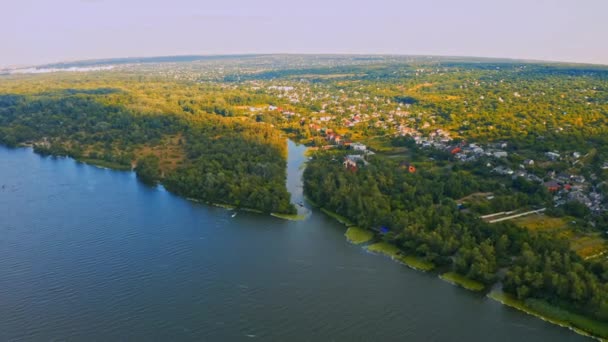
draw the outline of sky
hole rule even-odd
[[[608,0],[316,0],[169,0],[1,0],[0,5],[0,67],[32,65],[54,62],[101,58],[159,56],[193,54],[289,53],[333,53],[472,56],[514,58],[608,64]]]

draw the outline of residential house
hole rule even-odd
[[[560,183],[554,180],[552,180],[545,183],[544,184],[545,187],[551,192],[557,192],[561,187]]]
[[[359,143],[352,143],[351,146],[354,150],[362,151],[366,151],[367,149],[366,145]]]
[[[560,154],[555,152],[546,152],[545,155],[550,159],[554,161],[560,158]]]

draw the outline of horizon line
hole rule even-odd
[[[540,64],[544,63],[551,64],[568,64],[580,66],[598,66],[607,67],[608,63],[598,63],[557,60],[528,58],[510,57],[486,56],[458,55],[422,54],[377,53],[353,53],[325,52],[321,53],[309,52],[296,53],[284,52],[260,53],[248,53],[222,53],[206,54],[192,53],[182,54],[125,56],[111,57],[72,59],[36,64],[12,65],[0,65],[0,71],[15,70],[33,68],[51,67],[66,64],[90,62],[108,62],[110,65],[112,61],[132,59],[171,58],[198,57],[245,57],[268,56],[337,56],[341,57],[354,56],[400,57],[458,58],[471,59],[504,60],[529,64]]]

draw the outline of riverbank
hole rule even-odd
[[[428,263],[413,256],[403,255],[401,250],[396,246],[383,242],[371,244],[367,250],[373,253],[385,255],[396,261],[401,263],[413,269],[424,271],[430,271],[434,269],[435,265]],[[539,316],[541,311],[537,310],[537,314],[531,313],[533,315],[542,319],[558,325],[571,328],[571,329],[584,335],[591,336],[580,329],[573,328],[565,323],[555,323],[560,321],[542,318],[544,316]],[[321,209],[324,213],[341,223],[347,225],[352,223],[347,219],[326,209]],[[211,205],[230,210],[236,209],[234,206],[226,204],[206,202],[194,199],[189,199],[194,201],[203,203],[207,205]],[[248,211],[256,213],[262,213],[261,211],[248,208],[238,208],[239,210]],[[582,321],[586,320],[585,317],[576,314],[574,320]],[[379,236],[370,231],[359,228],[372,234],[372,237]],[[286,217],[281,217],[270,214],[276,217],[287,219]],[[465,286],[461,287],[471,290]],[[371,241],[373,238],[366,241],[367,242]],[[525,308],[525,303],[521,306]],[[581,328],[587,330],[589,328]]]
[[[66,155],[59,155],[49,154],[44,156],[70,158],[77,162],[100,168],[118,171],[134,172],[132,165],[121,164],[100,159],[77,157]],[[264,212],[260,210],[252,208],[241,207],[231,204],[212,202],[186,197],[187,200],[212,206],[223,208],[229,210],[240,210],[260,214],[264,214]],[[269,213],[271,216],[285,220],[296,221],[306,220],[306,215],[274,213]],[[33,148],[32,146],[23,144],[16,147],[17,148]],[[163,182],[159,182],[156,184],[164,186]],[[174,192],[169,189],[165,187],[167,191]],[[41,156],[40,153],[33,152]]]
[[[432,270],[436,267],[434,264],[420,259],[415,256],[402,254],[402,251],[396,246],[386,242],[378,242],[366,247],[365,248],[370,252],[384,255],[406,266],[419,271],[427,272]],[[320,206],[316,203],[308,198],[304,198],[314,206],[320,209],[323,213],[349,228],[347,230],[345,234],[348,241],[357,244],[362,244],[370,241],[377,237],[372,231],[356,227],[351,221],[344,217],[327,209]]]
[[[132,171],[132,169],[131,165],[126,165],[113,162],[105,161],[105,160],[86,158],[74,158],[76,161],[90,165],[103,168],[120,171]]]
[[[333,218],[339,222],[347,226],[354,226],[354,225],[351,221],[344,217],[338,214],[328,210],[322,207],[320,207],[320,210],[327,215]]]
[[[510,295],[501,292],[493,291],[486,296],[505,305],[527,313],[547,322],[567,328],[581,335],[608,342],[608,324],[591,319],[562,309],[540,300],[530,300],[523,302]],[[369,252],[386,256],[412,269],[425,272],[434,271],[435,265],[414,256],[406,255],[396,246],[386,242],[377,242],[364,247]],[[439,278],[454,285],[473,292],[481,292],[487,287],[481,283],[454,272],[447,272],[439,275]],[[345,234],[348,241],[355,244],[363,244],[371,241],[377,236],[373,232],[354,226],[350,226]],[[348,219],[321,207],[307,198],[306,200],[317,207],[324,213],[344,225],[352,224]],[[366,233],[372,234],[371,239]]]
[[[481,283],[466,277],[455,272],[448,272],[440,275],[439,274],[439,278],[443,280],[456,286],[458,286],[471,291],[478,292],[485,290],[485,285]]]
[[[396,261],[404,265],[416,270],[426,272],[431,271],[435,268],[434,264],[420,259],[414,256],[408,255],[404,255],[399,248],[394,245],[390,244],[386,242],[380,242],[371,245],[367,247],[367,250],[373,253],[381,254],[387,256]]]
[[[23,310],[23,314],[0,322],[2,339],[48,340],[58,336],[73,340],[89,339],[120,340],[121,336],[132,336],[136,340],[149,340],[159,336],[189,340],[234,340],[255,334],[258,339],[297,340],[314,329],[317,339],[390,340],[403,335],[413,341],[441,340],[480,341],[493,333],[505,340],[526,340],[561,342],[585,342],[574,333],[498,306],[494,301],[454,289],[432,276],[410,271],[384,257],[373,256],[345,241],[346,228],[315,209],[306,222],[283,221],[264,215],[250,215],[241,211],[232,219],[233,211],[192,203],[159,188],[154,190],[136,181],[132,174],[79,165],[68,159],[39,158],[25,150],[17,152],[0,148],[0,173],[5,189],[0,189],[0,202],[7,213],[4,217],[5,246],[0,264],[4,289],[11,289],[11,301],[7,303],[6,312]],[[31,299],[43,302],[75,302],[66,311],[42,310]],[[276,328],[276,315],[285,305],[298,308],[299,315],[286,315],[284,328]],[[53,260],[53,274],[29,266],[47,264]],[[88,302],[73,298],[73,290],[87,294]],[[82,318],[100,323],[82,328]],[[62,290],[48,292],[49,281]],[[403,321],[416,322],[416,329],[403,325]],[[116,320],[125,313],[136,320]],[[243,313],[255,320],[241,323]],[[367,324],[358,324],[357,317],[365,317]],[[200,311],[201,302],[213,309]],[[107,265],[122,265],[118,270]],[[33,330],[31,318],[37,317]],[[141,291],[142,286],[155,291]],[[218,328],[217,321],[227,322]],[[175,303],[169,310],[166,303]],[[344,318],[345,307],[350,314]]]
[[[374,238],[374,234],[371,231],[359,228],[360,227],[353,226],[348,228],[345,234],[346,237],[348,241],[354,244],[362,244],[370,241]]]
[[[545,301],[536,299],[529,299],[525,301],[521,301],[513,296],[500,291],[492,291],[488,297],[503,304],[538,318],[547,322],[567,328],[579,334],[593,338],[602,341],[608,340],[608,324],[606,323],[597,321],[552,305]]]
[[[403,254],[401,250],[398,247],[387,242],[380,242],[364,247],[370,252],[384,255],[406,266],[419,271],[427,272],[433,270],[436,266],[434,264],[423,260],[415,256]],[[322,207],[313,201],[306,197],[305,196],[306,201],[318,208],[325,214],[342,224],[348,227],[345,235],[348,241],[357,244],[362,244],[370,241],[377,237],[372,231],[356,227],[351,221],[344,217],[327,209]]]
[[[188,200],[194,202],[217,207],[232,211],[233,210],[238,210],[255,213],[258,214],[263,214],[265,213],[261,211],[256,209],[251,208],[239,207],[234,205],[221,203],[211,202],[206,201],[197,199],[195,198],[185,198]],[[272,213],[269,215],[280,215],[278,214],[272,214]]]
[[[274,217],[286,220],[295,221],[302,221],[306,219],[306,215],[294,214],[285,214],[271,213],[270,215]]]

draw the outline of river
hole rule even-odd
[[[108,170],[82,164],[70,159],[38,156],[29,149],[8,149],[0,146],[0,341],[105,341],[134,340],[235,341],[242,340],[291,341],[577,341],[586,339],[566,329],[552,325],[441,281],[436,275],[417,272],[347,242],[344,237],[345,227],[312,208],[300,208],[309,214],[306,221],[290,221],[241,211],[234,219],[229,211],[192,202],[169,193],[161,187],[148,187],[137,181],[133,173]],[[289,142],[288,187],[295,203],[302,201],[301,166],[305,160],[304,148]]]

